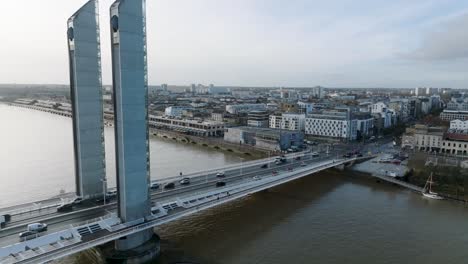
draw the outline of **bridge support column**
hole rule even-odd
[[[123,223],[141,220],[151,214],[151,202],[149,190],[150,183],[148,119],[147,100],[147,81],[145,0],[117,0],[110,6],[110,17],[112,53],[112,64],[114,100],[115,138],[117,184],[118,200],[118,214]],[[159,253],[159,241],[155,242],[153,233],[151,229],[136,233],[120,239],[115,242],[115,250],[113,255],[121,263],[145,263]]]
[[[149,229],[126,237],[115,241],[114,247],[110,246],[103,249],[104,256],[107,263],[114,263],[137,264],[150,263],[156,259],[157,259],[160,254],[160,238]],[[137,244],[139,246],[132,247]]]

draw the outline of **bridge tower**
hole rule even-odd
[[[116,164],[118,197],[118,213],[123,222],[128,222],[144,218],[150,214],[150,206],[149,186],[150,182],[149,159],[148,121],[147,98],[147,72],[146,49],[146,25],[145,0],[117,0],[111,5],[110,10],[113,84],[114,98],[115,132]],[[116,249],[122,251],[134,248],[148,241],[153,235],[152,230],[148,230],[120,239],[116,241]]]
[[[68,28],[67,32],[72,110],[73,115],[72,119],[73,127],[75,172],[76,184],[76,194],[86,199],[103,195],[103,182],[105,178],[105,158],[104,137],[103,116],[101,70],[99,31],[97,4],[96,0],[90,0],[67,20]]]

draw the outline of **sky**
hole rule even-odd
[[[422,86],[468,88],[468,1],[452,0],[233,0],[147,0],[148,75],[150,85],[169,84],[188,85],[192,83],[213,84],[217,85],[309,87],[319,85],[329,87],[404,87],[409,88]],[[3,1],[0,13],[0,83],[69,84],[66,32],[66,21],[86,0],[17,0]],[[111,0],[99,0],[100,14],[103,84],[111,84],[111,66],[108,14]]]

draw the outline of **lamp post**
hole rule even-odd
[[[102,179],[101,177],[101,180],[103,184],[103,200],[105,206],[106,204],[106,192],[107,180],[104,176]]]
[[[240,174],[241,178],[242,177],[242,173],[243,163],[243,158],[239,157],[239,158],[241,161]]]

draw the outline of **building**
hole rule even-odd
[[[316,86],[311,89],[311,96],[315,98],[321,99],[324,98],[325,94],[324,92],[324,88],[320,86]]]
[[[248,114],[248,118],[247,122],[248,126],[259,127],[268,127],[269,125],[269,113],[266,111],[250,111]]]
[[[300,114],[284,113],[282,114],[276,114],[270,115],[269,120],[269,124],[270,128],[282,129],[289,130],[295,130],[304,131],[305,127],[305,119],[306,115],[304,114]]]
[[[326,110],[314,113],[307,116],[305,120],[305,134],[308,135],[322,137],[327,137],[345,140],[355,140],[357,137],[357,119],[351,119],[348,111]]]
[[[293,130],[304,131],[305,129],[305,114],[300,114],[284,113],[283,115],[282,113],[282,118],[281,129]]]
[[[412,128],[408,128],[402,139],[402,147],[407,148],[416,149],[422,151],[428,151],[441,153],[445,153],[453,155],[468,155],[468,134],[462,134],[458,133],[446,132],[444,127],[430,127],[423,125],[416,125]]]
[[[183,111],[192,109],[191,107],[181,106],[170,106],[165,108],[165,114],[166,116],[175,117],[181,117],[183,113]]]
[[[299,112],[299,108],[297,103],[295,102],[297,101],[293,101],[285,100],[287,101],[282,101],[280,104],[280,108],[281,112],[292,113],[297,113]]]
[[[299,112],[303,114],[308,114],[312,112],[313,110],[313,103],[307,102],[300,102],[300,100],[297,104],[299,109]]]
[[[357,138],[366,137],[373,135],[374,131],[374,118],[368,113],[357,112],[353,112],[352,114],[353,118],[357,120]]]
[[[266,105],[264,104],[238,104],[236,105],[226,105],[226,111],[229,113],[233,114],[237,114],[243,112],[256,111],[254,110],[262,111],[266,110]]]
[[[99,29],[96,11],[97,5],[96,1],[89,1],[67,20],[67,31],[70,77],[71,103],[73,131],[76,194],[86,199],[103,195],[105,179],[105,161],[103,113],[100,52]],[[50,105],[50,103],[39,100],[37,104]]]
[[[250,127],[241,127],[228,128],[224,135],[224,141],[237,144],[244,144],[253,146],[262,149],[276,151],[280,150],[284,151],[290,148],[298,148],[302,147],[304,139],[304,133],[297,131],[288,131],[277,129],[266,128]]]
[[[224,132],[224,123],[220,122],[212,121],[207,121],[187,119],[173,118],[165,116],[152,116],[152,114],[149,118],[149,126],[155,128],[165,129],[187,134],[192,135],[207,137],[218,137],[223,136]]]
[[[442,110],[444,111],[440,114],[440,118],[445,121],[450,121],[458,119],[459,120],[467,120],[468,118],[468,111],[456,110]]]
[[[468,131],[468,120],[459,120],[458,119],[450,121],[450,130],[461,131]]]

